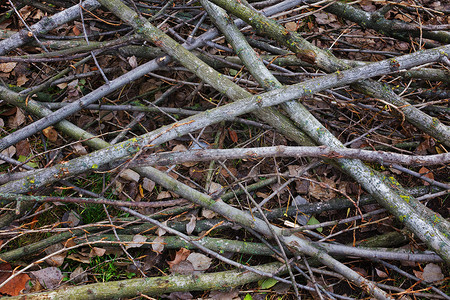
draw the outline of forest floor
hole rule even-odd
[[[426,0],[292,1],[201,0],[197,1],[104,0],[68,1],[18,1],[0,3],[0,272],[0,295],[14,297],[84,299],[450,299],[450,88],[450,5],[445,1]]]

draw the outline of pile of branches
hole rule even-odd
[[[318,299],[364,298],[391,299],[410,293],[418,297],[450,298],[439,288],[442,272],[430,279],[421,265],[450,265],[450,225],[444,200],[449,196],[450,127],[448,97],[450,41],[448,7],[436,1],[346,2],[303,0],[248,2],[244,0],[154,1],[113,0],[59,1],[15,1],[2,4],[0,53],[2,117],[0,196],[3,209],[0,221],[3,242],[0,260],[15,267],[21,259],[30,259],[0,284],[4,288],[20,275],[45,267],[42,262],[74,249],[97,249],[117,245],[133,267],[135,278],[100,283],[68,284],[60,291],[40,277],[39,282],[49,290],[27,295],[34,297],[120,298],[236,288],[268,278],[286,286],[285,292],[296,299],[307,293]],[[83,224],[54,213],[50,222],[34,227],[46,213],[84,208],[101,204],[107,221]],[[167,276],[167,262],[161,261],[145,266],[146,260],[167,254],[169,248],[179,250],[169,264],[172,275]],[[393,271],[407,277],[409,287],[382,283]],[[186,260],[179,248],[187,248],[208,255]],[[242,264],[230,251],[258,257]],[[355,266],[368,261],[377,268],[377,276],[368,275],[373,271]],[[100,189],[89,188],[95,175],[102,180]],[[24,236],[31,239],[24,247],[13,241]],[[41,253],[56,243],[61,247]],[[402,269],[396,262],[408,262]],[[214,269],[207,262],[213,258]],[[191,271],[185,269],[189,260]]]

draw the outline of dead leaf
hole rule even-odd
[[[172,292],[172,294],[171,292],[167,298],[170,300],[189,300],[194,298],[190,292]]]
[[[19,87],[24,85],[29,79],[27,78],[25,74],[22,74],[18,76],[17,81],[17,86],[19,86]]]
[[[141,268],[144,272],[149,270],[154,267],[154,266],[159,264],[162,258],[162,256],[154,252],[149,251],[148,253],[147,251]],[[134,265],[129,265],[131,269]],[[131,271],[136,273],[137,270],[133,271]],[[129,269],[128,266],[127,269]]]
[[[138,187],[139,193],[139,198],[140,196],[139,202],[144,196],[144,192],[143,188],[141,184],[140,183]],[[138,201],[137,199],[136,201]]]
[[[322,25],[326,25],[337,21],[337,19],[335,15],[327,13],[319,12],[321,13],[317,13],[313,14],[315,18],[317,23]]]
[[[376,11],[376,6],[371,3],[367,4],[364,4],[366,5],[361,4],[362,9],[367,12],[372,12]]]
[[[298,26],[296,22],[289,22],[285,24],[285,28],[289,31],[296,31],[298,28]]]
[[[388,276],[389,275],[385,272],[376,268],[375,268],[377,275],[381,278],[387,278]]]
[[[209,187],[208,189],[208,193],[211,194],[218,193],[222,191],[223,190],[223,186],[220,184],[215,182],[211,182]]]
[[[358,267],[352,267],[352,270],[356,272],[362,276],[365,277],[369,276],[368,275],[366,270],[362,268]]]
[[[46,128],[42,131],[44,135],[45,136],[52,142],[56,142],[58,137],[58,135],[57,131],[51,126]]]
[[[77,26],[73,26],[72,29],[72,31],[75,36],[79,36],[81,33],[81,32],[78,28]]]
[[[216,215],[217,214],[213,211],[205,208],[203,208],[202,213],[202,217],[206,218],[207,219],[211,219],[215,217]]]
[[[78,87],[79,82],[78,79],[74,80],[67,85],[67,91],[66,89],[67,95],[63,102],[72,102],[76,100],[79,96],[80,92],[79,91],[79,85]]]
[[[128,62],[132,68],[133,69],[137,67],[138,65],[136,57],[134,55],[128,58]]]
[[[158,227],[158,230],[157,228],[156,232],[158,236],[162,236],[166,234],[166,230],[162,229],[164,228]],[[162,223],[165,225],[167,225],[167,220]]]
[[[77,284],[81,283],[86,282],[88,281],[88,277],[87,274],[81,266],[79,266],[70,274],[69,278],[71,279],[72,283]]]
[[[189,235],[194,231],[196,224],[196,217],[195,215],[191,215],[190,220],[186,226],[186,231],[188,235],[189,233]]]
[[[148,238],[142,235],[137,234],[133,236],[133,243],[128,243],[125,248],[127,249],[132,248],[137,248],[142,247],[143,243],[146,242],[147,239]]]
[[[205,271],[210,267],[212,260],[212,259],[203,254],[194,252],[189,255],[186,260],[190,262],[196,271]]]
[[[113,188],[113,193],[114,195],[118,195],[122,193],[124,186],[125,185],[121,182],[117,180],[117,182],[116,180],[114,184],[115,186],[114,190]]]
[[[195,181],[201,181],[204,175],[204,169],[196,166],[189,168],[189,175],[191,179]]]
[[[10,158],[12,158],[16,152],[16,148],[13,146],[11,146],[7,148],[1,152],[1,154]],[[0,164],[2,164],[6,162],[2,160],[1,161],[0,159]]]
[[[33,271],[29,273],[38,280],[41,285],[47,289],[51,290],[55,288],[59,285],[63,278],[62,272],[59,269],[55,267],[49,267],[37,271]]]
[[[68,83],[64,82],[65,83],[61,83],[56,85],[59,89],[63,90],[64,89],[68,86]]]
[[[160,236],[157,236],[152,242],[152,247],[153,251],[157,252],[158,253],[162,253],[164,249],[165,245],[164,240],[164,238]]]
[[[181,249],[177,251],[175,256],[174,260],[170,261],[167,262],[170,267],[176,264],[177,264],[182,261],[186,260],[186,258],[190,255],[191,251],[185,248],[181,248]]]
[[[228,132],[231,140],[235,143],[239,142],[238,141],[238,137],[236,131],[229,129],[228,128]]]
[[[312,216],[309,214],[300,213],[297,217],[297,223],[301,225],[306,225]],[[292,204],[294,206],[295,206],[307,204],[309,203],[306,199],[299,195],[298,195],[293,199]]]
[[[423,280],[429,283],[437,282],[443,280],[444,278],[444,276],[440,267],[437,265],[433,263],[428,263],[423,270],[423,275],[422,273]]]
[[[150,192],[152,192],[155,186],[155,182],[147,178],[144,178],[143,181],[142,187],[146,190]]]
[[[68,228],[72,228],[77,226],[81,224],[81,218],[75,211],[71,210],[70,211],[66,211],[60,221],[64,223],[63,226]]]
[[[266,198],[270,195],[269,194],[261,192],[256,192],[256,196],[260,198]]]
[[[21,109],[17,109],[16,113],[14,117],[15,118],[10,119],[8,123],[9,123],[9,126],[13,129],[15,129],[19,127],[26,122],[26,118],[24,114]]]
[[[426,167],[422,167],[419,171],[419,173],[425,177],[429,178],[430,179],[434,180],[434,176],[432,172],[428,169]],[[425,185],[429,185],[431,184],[426,181],[423,181],[423,184]]]
[[[157,197],[157,200],[160,200],[170,198],[172,197],[169,191],[163,191],[159,193]]]
[[[180,261],[180,262],[171,266],[170,269],[172,273],[172,274],[189,275],[194,273],[194,267],[193,267],[191,262],[187,261]]]
[[[80,143],[76,143],[72,145],[72,149],[73,148],[75,154],[80,156],[85,155],[88,153],[85,147]]]
[[[107,250],[102,248],[96,247],[92,247],[90,253],[89,252],[89,257],[100,257],[104,255],[106,251]]]
[[[16,151],[17,157],[23,156],[27,157],[30,155],[31,151],[31,147],[29,142],[28,139],[23,139],[16,144],[16,148],[17,152]]]
[[[210,298],[216,300],[226,300],[233,299],[239,296],[239,290],[237,289],[231,289],[233,290],[225,291],[211,291],[209,295]]]
[[[173,178],[177,180],[179,176],[178,174],[171,171],[167,174]],[[160,171],[166,172],[168,169],[167,167],[163,166],[156,166],[154,167]]]
[[[0,71],[5,73],[9,73],[14,69],[17,64],[17,62],[9,62],[5,63],[0,63]]]
[[[233,174],[233,176],[237,176],[238,173],[236,168],[232,167],[228,167],[228,170],[222,169],[221,170],[221,175],[226,178],[230,177],[230,174],[229,173]]]
[[[28,275],[23,273],[16,276],[12,279],[6,284],[0,288],[0,294],[6,294],[10,296],[18,296],[22,290],[26,289],[26,283],[31,279]],[[0,266],[0,284],[7,280],[12,274],[12,268],[10,264],[6,263],[2,263]]]
[[[424,272],[420,271],[413,270],[414,275],[418,278],[422,280],[423,280],[423,273]]]
[[[76,244],[74,240],[74,238],[70,238],[64,242],[64,247],[66,247],[67,248],[76,246]]]
[[[173,148],[171,152],[183,152],[187,151],[186,145],[185,147],[183,144],[179,144],[174,147]]]
[[[119,175],[122,178],[126,180],[137,182],[139,181],[140,177],[140,175],[136,172],[130,169],[126,169],[122,171],[121,171]]]
[[[83,263],[88,264],[90,263],[90,257],[89,259],[88,255],[84,255],[79,253],[75,253],[67,256],[67,259],[69,259]]]
[[[293,176],[299,176],[300,172],[304,169],[301,166],[297,165],[288,165],[288,170],[290,175]]]
[[[38,20],[42,19],[45,15],[43,11],[39,9],[39,10],[36,11],[32,18],[36,20]]]
[[[309,190],[308,191],[310,196],[311,196],[319,200],[329,200],[335,197],[337,193],[333,190],[328,187],[335,188],[335,183],[333,180],[326,177],[322,177],[322,182],[318,183],[310,182]]]
[[[49,265],[55,267],[59,267],[62,265],[67,254],[67,252],[61,252],[61,253],[54,255],[49,258],[45,260]],[[56,243],[45,249],[45,254],[49,255],[58,251],[64,248],[63,244],[57,243]]]

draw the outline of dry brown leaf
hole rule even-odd
[[[164,249],[165,245],[164,240],[164,238],[160,236],[157,236],[152,242],[152,250],[158,253],[162,253]]]
[[[69,278],[71,279],[72,283],[76,284],[86,282],[88,281],[88,277],[87,274],[81,266],[79,266],[70,274]]]
[[[223,190],[223,186],[220,184],[215,182],[211,182],[209,187],[208,189],[208,193],[211,194],[217,193]]]
[[[199,181],[203,178],[204,174],[204,168],[200,168],[196,166],[189,168],[189,174],[191,179],[195,181]]]
[[[298,28],[298,26],[296,22],[289,22],[285,24],[285,28],[289,31],[296,31]]]
[[[376,272],[378,276],[378,277],[383,278],[387,278],[388,276],[389,275],[385,272],[376,268],[375,267]]]
[[[260,198],[266,198],[270,195],[269,194],[261,192],[256,192],[256,196]]]
[[[7,148],[2,151],[1,150],[1,154],[10,158],[12,158],[16,152],[16,147],[12,146],[11,146]],[[2,164],[6,162],[2,160],[1,161],[0,159],[0,164]]]
[[[28,140],[29,139],[23,139],[16,144],[16,153],[17,157],[23,156],[28,157],[31,152],[31,146]]]
[[[68,85],[68,83],[66,82],[62,83],[56,85],[60,90],[61,88],[61,90],[66,88]]]
[[[52,126],[45,128],[43,131],[44,136],[45,136],[52,142],[56,142],[58,137],[58,133],[57,132],[53,127],[54,126]]]
[[[36,271],[34,271],[30,272],[32,276],[38,280],[41,285],[47,289],[51,290],[55,288],[59,285],[63,278],[63,274],[62,273],[58,268],[54,267],[49,267]]]
[[[128,61],[129,63],[133,70],[134,69],[138,66],[138,65],[136,57],[134,55],[130,57],[129,56]]]
[[[203,254],[194,252],[189,255],[186,260],[190,262],[192,262],[191,263],[196,271],[205,271],[210,267],[212,260],[212,259]]]
[[[207,219],[211,219],[215,217],[216,215],[216,213],[214,211],[204,208],[202,210],[202,217],[206,218]]]
[[[180,261],[180,262],[171,266],[170,269],[173,274],[188,275],[190,275],[194,273],[195,272],[194,268],[191,263],[192,262],[186,261]]]
[[[19,86],[19,87],[24,85],[29,79],[27,78],[25,74],[22,74],[18,76],[17,81],[17,86]]]
[[[182,261],[186,260],[186,258],[190,255],[191,251],[185,248],[181,248],[181,249],[177,251],[175,256],[174,260],[170,261],[167,262],[170,267],[171,267],[176,264],[177,264]]]
[[[239,295],[239,290],[237,289],[231,289],[233,290],[225,291],[211,291],[209,295],[210,299],[219,300],[223,300],[236,299],[234,298],[240,299],[242,299],[238,297]]]
[[[26,284],[30,279],[30,277],[26,274],[23,274],[23,273],[16,276],[4,286],[0,289],[0,293],[2,294],[6,294],[12,296],[16,296],[20,294],[20,292],[26,288]]]
[[[133,236],[133,243],[129,243],[126,245],[126,249],[133,248],[137,248],[142,247],[144,242],[146,242],[147,239],[148,238],[142,235],[137,234]]]
[[[228,130],[230,138],[234,143],[237,143],[238,141],[238,137],[236,131],[235,131],[231,129]]]
[[[52,256],[45,260],[48,265],[55,267],[59,267],[62,265],[67,254],[67,252],[62,252],[60,253]],[[57,243],[45,249],[45,254],[49,255],[58,251],[64,248],[63,244]]]
[[[75,36],[79,36],[81,33],[81,32],[78,28],[77,26],[73,26],[72,29],[72,31]]]
[[[173,148],[171,152],[183,152],[187,151],[186,145],[185,147],[183,144],[178,144],[174,147]]]
[[[104,255],[106,251],[107,250],[102,248],[96,247],[92,247],[89,254],[89,257],[98,257],[96,256],[100,257]]]
[[[86,155],[88,153],[85,147],[80,143],[76,143],[72,145],[73,150],[76,155],[81,155],[79,156]]]
[[[126,169],[122,171],[121,171],[119,175],[122,178],[126,180],[137,182],[139,181],[140,177],[140,175],[136,172],[130,169]]]
[[[156,229],[156,232],[158,236],[162,236],[166,234],[167,231],[161,227],[158,227],[157,231]],[[165,220],[167,221],[162,222],[162,224],[167,226],[167,222],[169,221]]]
[[[0,288],[0,294],[6,294],[10,296],[16,296],[20,294],[20,292],[26,288],[26,283],[31,279],[28,275],[23,273],[16,276],[12,279],[6,284]],[[12,268],[10,264],[6,263],[2,263],[0,266],[0,284],[7,280],[12,274]]]
[[[143,181],[142,187],[146,190],[150,192],[152,192],[155,186],[155,182],[147,178],[144,178]]]
[[[72,260],[87,264],[91,263],[90,262],[90,257],[89,259],[88,255],[84,255],[79,253],[73,253],[75,254],[68,255],[67,258]]]
[[[317,23],[322,25],[326,25],[337,21],[337,19],[335,15],[327,13],[321,12],[319,13],[317,13],[313,14],[315,18]]]
[[[439,265],[432,263],[428,263],[423,270],[423,275],[422,273],[423,280],[429,283],[437,282],[443,280],[444,278],[441,268]]]
[[[336,196],[336,192],[329,187],[334,188],[335,188],[335,184],[334,180],[324,177],[323,179],[322,177],[322,182],[318,183],[310,182],[309,191],[309,195],[319,200],[329,200],[335,197]]]
[[[16,67],[17,63],[18,62],[9,62],[5,63],[0,63],[0,71],[5,73],[9,73]]]
[[[426,167],[422,167],[419,171],[419,173],[423,175],[423,176],[428,178],[434,180],[434,176],[432,172],[428,169]],[[426,181],[423,181],[423,184],[425,185],[429,185],[431,184]]]
[[[195,215],[191,215],[190,220],[186,226],[186,231],[188,235],[189,233],[189,235],[194,231],[196,224],[196,219],[197,219]]]
[[[170,198],[172,197],[169,191],[163,191],[159,193],[157,197],[157,200],[160,200]]]
[[[22,109],[17,109],[16,113],[14,117],[15,118],[10,119],[9,121],[9,125],[12,129],[16,129],[17,128],[26,122],[26,118],[24,114],[21,110]]]
[[[413,270],[414,275],[418,278],[422,280],[423,280],[423,273],[424,272],[420,271]]]
[[[35,20],[40,20],[46,15],[43,11],[39,9],[40,10],[36,10],[36,11],[32,17]]]

